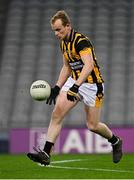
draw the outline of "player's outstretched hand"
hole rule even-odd
[[[75,84],[68,90],[67,95],[67,99],[71,101],[75,101],[79,99],[80,99],[78,93],[79,86]]]
[[[49,97],[46,102],[46,104],[47,104],[51,105],[52,103],[55,104],[56,102],[56,98],[58,95],[60,91],[60,87],[56,85],[54,88],[51,88],[51,93]]]

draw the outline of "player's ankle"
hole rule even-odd
[[[113,134],[112,137],[107,141],[109,142],[113,145],[117,144],[119,140],[119,138]]]
[[[52,149],[54,145],[54,143],[47,141],[46,141],[43,151],[45,152],[50,156]]]

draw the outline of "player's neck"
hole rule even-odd
[[[70,28],[64,40],[67,42],[69,42],[71,38],[73,29],[71,28]]]

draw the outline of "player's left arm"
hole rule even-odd
[[[75,83],[75,84],[79,86],[84,82],[85,82],[85,81],[90,73],[91,73],[94,67],[94,61],[93,60],[92,53],[90,53],[90,48],[87,53],[83,53],[81,54],[81,58],[83,62],[84,65],[79,77]]]
[[[89,41],[85,40],[81,42],[80,42],[78,47],[77,45],[77,48],[78,52],[82,60],[84,65],[83,66],[82,70],[79,77],[76,81],[74,85],[68,90],[67,95],[67,99],[71,101],[74,101],[79,99],[78,94],[78,90],[81,84],[86,80],[88,76],[92,71],[94,67],[94,64],[92,52],[92,46]]]

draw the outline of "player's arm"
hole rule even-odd
[[[87,53],[83,53],[81,54],[81,58],[84,64],[83,68],[79,77],[75,83],[76,84],[79,86],[84,82],[85,82],[85,81],[90,73],[91,73],[94,67],[94,61],[93,60],[92,53],[90,53],[90,49],[86,50],[89,51]]]
[[[58,81],[57,81],[56,85],[60,87],[61,88],[64,84],[69,76],[71,75],[71,71],[70,66],[69,66],[67,61],[65,59],[63,55],[63,65],[59,75]]]
[[[53,103],[55,104],[56,102],[56,98],[58,95],[62,86],[63,86],[67,79],[70,75],[71,74],[71,70],[67,62],[64,58],[63,56],[63,65],[60,72],[58,80],[54,88],[51,88],[51,92],[50,96],[47,100],[46,103],[50,105]]]
[[[89,41],[88,41],[85,39],[83,40],[79,43],[78,44],[76,47],[76,49],[80,56],[82,60],[84,65],[83,66],[82,70],[79,77],[76,81],[74,85],[68,90],[67,95],[67,99],[71,101],[74,101],[79,99],[78,94],[78,90],[80,85],[86,80],[88,76],[92,71],[94,67],[94,63],[92,53],[92,49],[91,51],[92,46]]]

